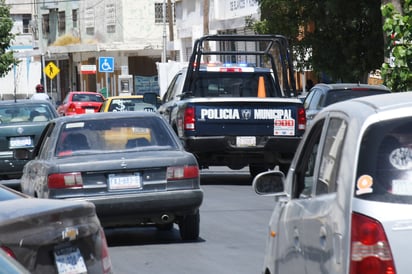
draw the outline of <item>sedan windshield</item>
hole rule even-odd
[[[355,195],[359,198],[370,200],[399,203],[412,203],[412,138],[410,129],[412,128],[412,118],[399,118],[379,123],[370,127],[365,134],[362,141],[359,160]]]
[[[178,146],[171,133],[164,123],[157,117],[143,117],[137,118],[100,119],[71,122],[64,125],[58,138],[56,149],[56,156],[62,157],[79,154],[102,153],[110,151],[122,151],[160,149],[177,149]]]

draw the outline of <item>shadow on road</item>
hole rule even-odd
[[[175,223],[173,230],[167,231],[161,231],[154,227],[138,227],[116,228],[111,228],[105,229],[105,233],[106,237],[109,247],[118,246],[150,245],[165,244],[182,244],[190,242],[204,242],[204,239],[200,238],[195,241],[185,241],[181,240],[178,228]]]
[[[248,169],[247,171],[241,170],[242,171],[232,170],[219,171],[213,170],[214,171],[206,170],[201,170],[201,185],[252,185],[253,178],[250,175]]]

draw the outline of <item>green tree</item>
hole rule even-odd
[[[382,75],[385,84],[393,91],[405,91],[412,90],[412,0],[404,0],[403,9],[399,11],[392,2],[382,6],[382,14],[385,20],[384,21],[383,29],[386,35],[386,56],[391,57],[386,59],[382,66]]]
[[[292,0],[259,0],[263,20],[254,24],[255,30],[260,33],[279,33],[289,37],[295,52],[295,58],[298,62],[298,70],[311,64],[314,71],[324,73],[335,81],[356,82],[366,82],[369,71],[380,68],[384,59],[382,26],[380,4],[377,0]]]
[[[5,76],[12,68],[14,64],[17,64],[17,60],[14,58],[13,53],[10,49],[10,45],[15,36],[10,32],[13,26],[13,22],[10,16],[10,7],[5,4],[5,0],[0,0],[0,77]]]

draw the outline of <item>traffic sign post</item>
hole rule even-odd
[[[51,95],[53,91],[52,86],[52,80],[59,74],[60,70],[53,62],[49,62],[46,67],[44,67],[43,71],[50,79],[50,93]],[[47,94],[47,91],[46,92]]]
[[[49,80],[53,80],[58,73],[59,75],[60,70],[53,62],[49,62],[45,68],[44,69],[45,74],[51,79]]]
[[[99,72],[103,72],[105,73],[106,87],[107,94],[110,94],[109,83],[109,73],[113,73],[114,71],[114,58],[112,57],[99,57]]]
[[[114,72],[114,58],[112,57],[99,57],[99,72],[103,72],[112,73]]]

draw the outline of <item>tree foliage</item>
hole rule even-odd
[[[394,91],[406,91],[412,89],[412,0],[404,0],[403,10],[398,11],[391,2],[382,6],[382,14],[385,19],[383,29],[387,37],[386,39],[387,43],[386,46],[387,56],[393,57],[385,60],[387,61],[382,65],[382,75],[385,84]]]
[[[13,65],[17,63],[16,59],[14,58],[13,53],[10,49],[10,45],[15,36],[11,32],[13,26],[13,22],[10,16],[10,7],[5,4],[5,0],[0,0],[0,77],[4,76],[12,69]]]
[[[254,24],[255,30],[260,33],[276,33],[288,36],[295,51],[295,58],[298,62],[297,68],[302,69],[310,64],[316,72],[328,75],[334,81],[359,82],[366,82],[367,76],[370,71],[380,68],[383,62],[384,54],[384,46],[380,6],[379,1],[372,0],[259,0],[262,14],[261,21]],[[312,54],[307,54],[310,49]]]

